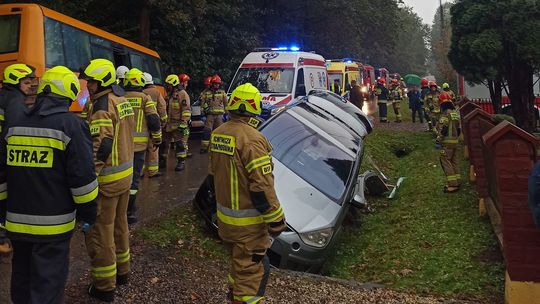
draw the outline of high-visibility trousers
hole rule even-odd
[[[233,299],[236,301],[242,301],[248,303],[261,303],[264,297],[265,291],[269,276],[270,268],[269,260],[266,255],[266,251],[269,244],[269,238],[268,234],[265,230],[260,237],[247,242],[223,242],[229,250],[231,258],[231,269],[228,277],[228,281],[232,290]]]
[[[116,289],[116,275],[127,275],[130,271],[129,233],[126,213],[128,204],[129,190],[114,197],[107,197],[100,194],[98,197],[96,222],[87,234],[86,239],[86,245],[91,261],[91,272],[93,283],[96,289],[103,291],[110,291]]]
[[[448,187],[457,187],[460,185],[460,181],[461,177],[459,172],[458,161],[457,144],[445,144],[443,143],[441,148],[440,161],[443,170],[446,177]]]
[[[208,148],[210,141],[210,136],[212,131],[223,124],[223,114],[208,114],[206,115],[206,119],[205,126],[203,132],[201,144],[201,148],[205,149],[209,149]]]
[[[69,269],[69,261],[70,237],[64,240],[51,242],[37,243],[12,240],[13,250],[11,284],[11,298],[13,303],[63,303],[65,285],[67,280]]]
[[[159,148],[156,148],[151,144],[150,143],[146,151],[145,164],[144,166],[145,170],[145,174],[149,177],[151,177],[157,174],[159,170]]]
[[[396,116],[395,121],[397,122],[401,121],[402,118],[400,110],[401,102],[401,100],[396,100],[398,101],[393,101],[392,104],[395,116]]]
[[[188,144],[189,132],[183,132],[179,129],[164,133],[162,149],[161,156],[163,159],[167,159],[169,148],[170,150],[170,145],[174,140],[175,148],[175,156],[179,161],[183,161],[187,157],[187,153],[189,149]]]
[[[378,110],[379,116],[381,122],[386,122],[387,120],[387,100],[379,99],[377,102],[378,106]]]

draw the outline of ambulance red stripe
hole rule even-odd
[[[291,63],[245,63],[241,65],[241,68],[293,68],[295,64]]]

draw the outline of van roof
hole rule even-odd
[[[291,67],[291,68],[299,66],[316,66],[325,67],[325,59],[320,55],[307,52],[294,52],[272,51],[262,51],[260,52],[252,52],[247,55],[241,63],[241,67]]]

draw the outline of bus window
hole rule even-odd
[[[114,58],[112,50],[111,42],[105,39],[95,36],[92,35],[90,38],[92,55],[92,58],[102,58],[107,59],[113,62],[114,62]]]
[[[7,53],[17,52],[19,47],[19,39],[20,19],[20,15],[5,15],[0,17],[0,54]]]
[[[138,68],[144,72],[150,73],[152,76],[155,84],[163,84],[163,79],[159,60],[156,59],[150,56],[134,53],[130,54],[131,63],[132,67]]]
[[[143,64],[142,59],[140,55],[131,53],[130,56],[131,62],[131,66],[132,68],[136,68],[140,69],[144,72],[146,72],[143,67]]]
[[[65,65],[64,50],[63,45],[62,30],[61,23],[49,18],[45,18],[45,51],[46,67],[51,67],[59,65]]]
[[[89,36],[87,33],[67,25],[63,23],[63,32],[65,56],[66,62],[66,66],[72,70],[76,71],[85,64],[89,62],[91,59],[90,41]]]

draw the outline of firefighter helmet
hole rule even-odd
[[[215,74],[217,75],[212,76],[211,81],[212,84],[217,83],[217,84],[221,84],[222,82],[222,81],[219,75]]]
[[[449,89],[450,87],[448,83],[443,83],[442,86],[443,89]]]
[[[378,83],[383,85],[386,84],[386,79],[383,77],[382,77],[378,79],[377,82]]]
[[[89,64],[81,69],[79,78],[87,80],[94,80],[100,83],[102,87],[107,87],[112,84],[116,82],[116,74],[114,66],[112,62],[106,59],[95,59],[91,60]]]
[[[46,93],[48,92],[56,94],[60,96],[68,98],[72,101],[76,99],[78,94],[80,91],[80,85],[79,81],[77,77],[72,71],[67,68],[63,66],[55,66],[44,73],[40,81],[37,92],[39,94],[44,92]]]
[[[171,74],[167,76],[165,82],[170,85],[172,86],[176,86],[180,83],[178,75],[172,74]]]
[[[189,75],[185,74],[180,74],[178,77],[180,83],[182,83],[186,81],[189,81],[190,79]]]
[[[123,66],[119,66],[116,70],[116,74],[117,78],[122,79],[124,79],[126,74],[129,70],[129,68],[125,66],[121,65]]]
[[[204,85],[208,87],[211,85],[212,76],[208,76],[204,78]]]
[[[439,94],[439,103],[441,104],[447,102],[452,102],[452,99],[450,95],[446,92],[443,92]]]
[[[4,78],[3,83],[6,84],[18,85],[20,81],[24,78],[35,78],[35,68],[25,64],[21,63],[16,63],[9,66],[5,68],[4,73]]]
[[[391,83],[393,84],[391,85],[398,85],[399,84],[398,79],[392,79]]]
[[[423,78],[421,81],[421,86],[424,87],[428,86],[429,82],[426,78]]]
[[[262,97],[258,89],[250,83],[245,83],[235,88],[230,97],[227,103],[226,110],[236,112],[240,114],[245,114],[260,115],[262,110],[261,107],[261,101]]]
[[[152,75],[150,73],[144,72],[143,74],[145,85],[150,85],[154,84]]]
[[[125,76],[124,82],[124,86],[143,87],[145,84],[144,76],[142,71],[136,68],[133,68],[127,72]]]
[[[438,88],[437,84],[433,81],[431,81],[429,82],[429,86],[430,88],[434,87]]]

